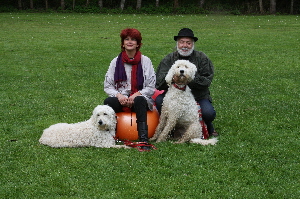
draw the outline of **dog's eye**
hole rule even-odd
[[[100,116],[100,114],[97,114],[97,116]]]
[[[107,115],[107,113],[104,113],[104,115]]]

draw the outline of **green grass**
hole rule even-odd
[[[300,29],[300,17],[294,16],[172,15],[168,16],[144,15],[50,14],[0,13],[0,58],[0,144],[0,198],[7,198],[296,198],[300,196],[299,174],[300,166],[299,162],[300,80],[300,61],[299,57],[300,47],[299,33]],[[143,40],[142,53],[150,57],[155,68],[163,57],[174,49],[175,43],[172,38],[182,27],[190,27],[199,38],[195,48],[206,53],[215,64],[215,77],[211,89],[217,114],[214,124],[220,134],[217,146],[203,146],[192,144],[175,145],[170,142],[154,144],[159,149],[148,153],[141,153],[136,150],[91,148],[69,148],[55,149],[38,144],[43,130],[54,123],[65,122],[71,123],[83,121],[89,118],[94,107],[99,104],[106,98],[103,88],[104,76],[110,62],[120,51],[119,30],[128,27],[138,28],[142,32]]]

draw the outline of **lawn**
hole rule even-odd
[[[135,15],[31,13],[0,13],[0,134],[0,198],[298,198],[300,194],[299,134],[300,130],[300,56],[300,16],[242,16],[220,15]],[[163,57],[174,50],[175,44],[173,38],[183,26],[191,28],[199,39],[196,44],[196,49],[205,52],[213,62],[215,67],[215,76],[211,89],[217,116],[214,125],[220,136],[217,146],[204,146],[188,143],[176,145],[171,142],[153,143],[158,149],[150,152],[139,152],[135,149],[69,148],[56,149],[39,144],[38,140],[44,129],[55,123],[64,122],[73,123],[89,119],[93,108],[106,98],[103,88],[104,76],[111,60],[120,52],[120,31],[128,27],[138,28],[142,33],[143,39],[142,53],[151,59],[155,68]]]

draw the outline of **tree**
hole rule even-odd
[[[291,0],[290,10],[290,14],[293,14],[294,6],[294,0]]]
[[[174,0],[174,8],[179,8],[179,1],[178,0]]]
[[[33,7],[33,0],[30,0],[30,9],[33,9],[34,5]]]
[[[202,8],[203,8],[203,6],[205,2],[205,0],[199,0],[199,7]]]
[[[194,9],[191,9],[191,5],[198,7],[198,12],[203,11],[203,9],[207,9],[207,11],[218,9],[219,6],[225,9],[230,12],[229,8],[232,11],[240,10],[241,12],[250,14],[258,12],[261,14],[274,14],[279,13],[300,14],[300,0],[228,0],[224,1],[220,0],[166,0],[155,0],[155,7],[158,8],[161,6],[167,7],[171,7],[170,11],[177,12],[181,12],[180,7],[187,8],[181,11],[190,12],[188,11],[194,12]],[[65,10],[70,7],[71,9],[75,10],[77,6],[89,6],[97,4],[99,10],[103,10],[104,6],[108,9],[113,9],[120,6],[121,11],[125,10],[127,5],[131,7],[135,7],[136,5],[136,10],[139,10],[146,6],[154,5],[154,0],[143,1],[141,0],[132,0],[128,1],[124,0],[0,0],[0,8],[8,6],[12,6],[16,9],[22,10],[27,9],[41,9],[41,7],[47,10],[50,9],[54,9]]]
[[[264,13],[263,4],[262,0],[259,0],[259,9],[261,14],[263,14]]]
[[[45,8],[47,11],[49,7],[48,3],[48,0],[45,0]]]
[[[64,10],[65,10],[65,1],[63,0],[61,0],[61,9]]]
[[[22,10],[22,0],[18,0],[18,9],[21,10]]]
[[[121,11],[122,10],[124,9],[125,1],[126,0],[121,0],[120,7]]]
[[[100,9],[104,8],[103,7],[103,0],[99,0],[98,3]]]
[[[270,14],[276,14],[276,0],[270,0]]]
[[[142,0],[137,0],[137,2],[136,9],[139,10],[141,9]]]

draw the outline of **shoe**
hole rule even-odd
[[[219,135],[215,130],[214,132],[209,135],[215,137],[219,136]]]
[[[140,147],[142,150],[149,151],[152,149],[150,146],[149,146],[142,146]]]

